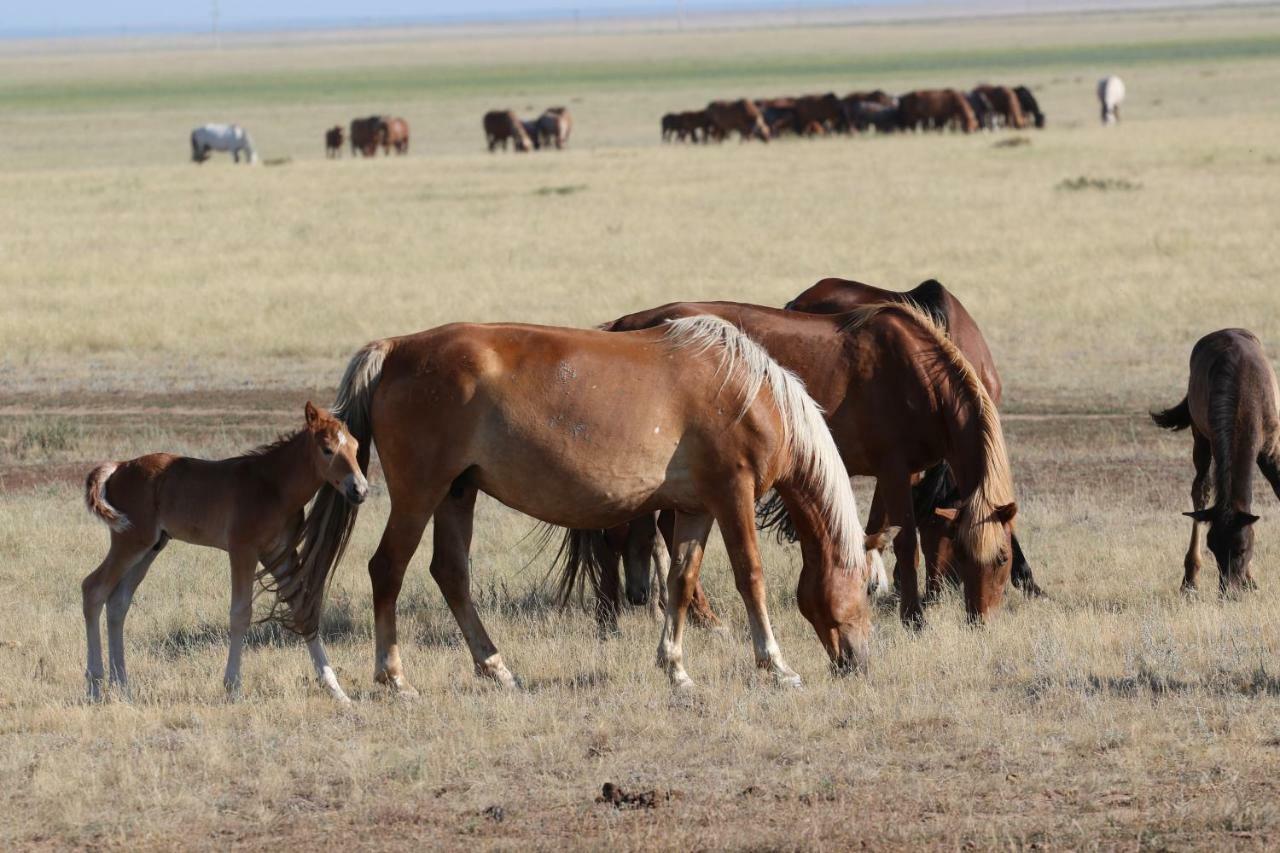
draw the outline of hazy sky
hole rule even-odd
[[[221,25],[228,30],[280,23],[295,24],[417,19],[436,20],[496,17],[541,17],[572,14],[576,9],[584,15],[675,11],[681,0],[452,0],[245,0],[49,0],[45,2],[0,1],[0,33],[29,33],[109,30],[208,29],[215,1],[219,7]],[[683,0],[687,12],[726,9],[842,5],[839,0]],[[886,5],[900,0],[866,0],[856,5]]]

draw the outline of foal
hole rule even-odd
[[[358,443],[340,421],[308,402],[305,407],[306,427],[274,443],[229,460],[209,461],[159,453],[97,466],[87,477],[85,499],[88,510],[111,528],[111,549],[100,565],[81,583],[88,649],[87,680],[90,699],[101,699],[103,671],[99,622],[103,604],[107,604],[110,682],[127,689],[122,628],[134,594],[158,554],[171,539],[223,549],[229,553],[231,566],[230,650],[223,683],[230,693],[239,689],[242,645],[251,620],[255,568],[261,563],[272,576],[287,577],[296,558],[295,546],[301,534],[306,504],[326,482],[353,504],[363,503],[369,487],[357,461]],[[349,701],[337,682],[318,635],[308,636],[308,648],[319,679],[335,699]],[[279,589],[281,597],[290,599],[307,591]]]
[[[1192,429],[1195,476],[1192,487],[1193,511],[1185,514],[1193,520],[1191,540],[1184,564],[1183,591],[1195,591],[1200,565],[1202,522],[1209,522],[1207,541],[1219,567],[1219,583],[1221,592],[1256,587],[1249,569],[1254,542],[1253,526],[1259,517],[1251,513],[1253,465],[1257,465],[1280,498],[1280,416],[1277,412],[1277,378],[1256,335],[1244,329],[1225,329],[1204,336],[1192,349],[1188,393],[1180,403],[1168,410],[1150,414],[1156,425],[1169,430]],[[1207,506],[1210,493],[1208,477],[1211,463],[1214,471],[1214,504]]]

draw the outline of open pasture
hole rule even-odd
[[[1258,592],[1237,603],[1179,596],[1191,475],[1189,438],[1157,432],[1143,412],[1181,398],[1191,344],[1210,329],[1246,325],[1280,353],[1279,243],[1280,11],[1264,8],[815,28],[590,33],[481,30],[230,38],[219,53],[193,40],[0,46],[0,104],[7,150],[0,177],[0,846],[146,848],[332,844],[612,848],[931,846],[1266,848],[1280,837],[1280,530],[1274,497],[1258,488]],[[420,701],[398,702],[371,685],[372,619],[366,569],[388,508],[378,478],[332,590],[324,637],[354,707],[336,708],[312,683],[303,647],[266,626],[254,631],[239,704],[222,697],[228,598],[225,555],[175,544],[163,553],[135,602],[127,633],[134,701],[84,704],[80,580],[100,559],[108,534],[82,511],[81,478],[94,463],[157,450],[225,457],[300,425],[305,400],[327,403],[349,354],[367,340],[459,320],[517,320],[586,326],[671,300],[720,298],[779,305],[827,274],[903,289],[934,276],[956,292],[982,326],[1001,369],[1022,540],[1048,601],[1010,599],[988,629],[966,629],[958,596],[946,597],[917,636],[881,610],[867,678],[836,680],[793,600],[798,551],[764,543],[770,608],[781,645],[807,688],[781,693],[753,672],[742,607],[717,536],[701,574],[729,634],[691,633],[685,649],[696,692],[675,696],[652,664],[659,626],[644,613],[625,614],[620,637],[600,646],[589,614],[552,607],[534,523],[482,497],[472,555],[475,593],[496,642],[527,691],[509,696],[471,677],[467,651],[426,569],[429,533],[400,596],[403,657]],[[661,146],[659,116],[717,98],[880,87],[970,86],[983,80],[1031,85],[1049,118],[1044,132],[788,140],[765,145]],[[484,153],[482,112],[562,102],[575,114],[570,148],[526,157]],[[324,128],[381,110],[411,122],[415,145],[407,157],[325,161]],[[189,129],[208,120],[243,123],[272,167],[189,163]],[[1100,128],[1093,85],[1104,72],[1122,75],[1130,91],[1119,127]],[[621,808],[593,801],[606,781],[654,798]]]

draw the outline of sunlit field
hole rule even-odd
[[[1267,848],[1280,841],[1280,511],[1260,486],[1256,593],[1237,603],[1179,596],[1191,475],[1189,437],[1156,432],[1144,414],[1181,398],[1191,344],[1217,327],[1245,325],[1279,348],[1280,8],[1248,9],[776,29],[729,26],[674,32],[639,25],[606,31],[472,29],[228,37],[219,51],[200,39],[0,45],[0,714],[0,846],[141,848],[335,845],[613,849],[931,847]],[[958,596],[944,598],[917,635],[882,608],[868,677],[837,680],[793,599],[800,551],[768,540],[764,552],[774,628],[806,689],[784,693],[754,671],[745,616],[717,536],[702,575],[728,633],[692,632],[685,649],[696,691],[676,696],[653,663],[659,624],[643,611],[624,614],[620,636],[601,645],[587,613],[554,606],[535,522],[482,498],[472,555],[474,592],[490,633],[526,689],[510,696],[472,676],[470,656],[427,570],[429,532],[400,597],[402,653],[419,701],[397,700],[372,684],[372,616],[366,568],[389,508],[378,479],[333,586],[324,637],[354,706],[339,709],[312,682],[305,648],[266,625],[254,630],[240,702],[223,696],[229,586],[225,555],[173,543],[135,599],[126,633],[133,698],[85,704],[80,580],[105,554],[108,532],[82,511],[82,477],[95,463],[156,450],[225,457],[301,425],[305,400],[328,403],[348,356],[365,341],[460,320],[516,320],[585,327],[670,300],[731,299],[777,306],[830,274],[904,290],[932,276],[956,292],[983,327],[1001,370],[1022,541],[1048,600],[1011,598],[988,628],[966,628]],[[1049,118],[1045,131],[863,137],[698,146],[660,144],[659,116],[717,98],[971,85],[986,81],[1031,86]],[[576,122],[567,151],[487,154],[480,116],[495,107],[533,117],[552,104],[568,105]],[[323,130],[378,111],[403,116],[413,128],[408,157],[325,160]],[[190,163],[189,129],[206,121],[238,121],[252,133],[266,164]],[[1101,128],[1093,86],[1105,72],[1129,86],[1119,127]],[[654,797],[635,809],[595,802],[605,781]]]

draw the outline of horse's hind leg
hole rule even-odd
[[[657,665],[667,673],[673,685],[679,688],[692,687],[693,683],[683,666],[682,642],[686,616],[696,586],[706,540],[714,520],[711,515],[692,515],[676,511],[673,528],[673,547],[674,565],[668,579],[668,598],[665,618],[657,654]]]
[[[145,578],[154,560],[167,543],[168,537],[162,534],[160,540],[137,562],[127,571],[108,598],[107,605],[109,681],[127,691],[127,674],[125,661],[123,631],[125,621],[137,588]]]
[[[120,582],[122,577],[147,553],[151,543],[139,541],[135,528],[123,534],[113,534],[109,552],[99,566],[82,581],[82,605],[86,628],[87,646],[86,682],[89,697],[94,700],[100,699],[104,674],[102,656],[100,619],[103,607]]]
[[[1212,462],[1211,442],[1193,429],[1193,463],[1196,471],[1191,490],[1193,509],[1198,511],[1206,508],[1209,498],[1209,474]],[[1184,562],[1184,578],[1181,585],[1182,592],[1191,592],[1196,589],[1198,576],[1201,568],[1202,541],[1204,524],[1193,519],[1190,543]]]
[[[224,687],[231,696],[237,696],[241,687],[241,665],[244,639],[250,627],[252,619],[253,586],[258,557],[254,551],[241,549],[231,552],[231,590],[229,646],[228,660],[224,674]]]
[[[434,546],[430,570],[459,626],[471,652],[477,675],[491,678],[506,689],[518,686],[480,620],[471,595],[468,560],[472,537],[474,508],[477,493],[474,488],[466,487],[461,494],[450,494],[435,511]]]
[[[764,580],[754,525],[754,508],[749,497],[735,507],[730,507],[716,515],[734,573],[736,585],[746,607],[751,630],[757,668],[767,670],[780,686],[800,687],[801,679],[785,662],[772,631],[766,605]]]

